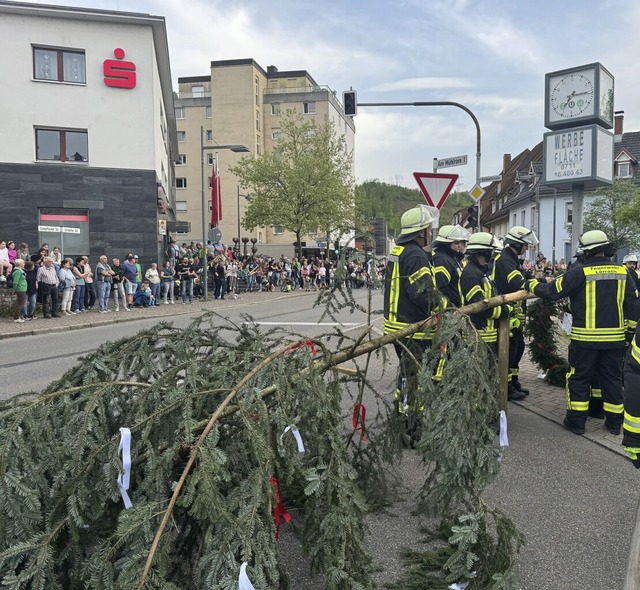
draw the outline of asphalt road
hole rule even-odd
[[[3,340],[2,345],[5,352],[0,359],[0,399],[5,399],[15,394],[41,390],[75,364],[79,356],[85,355],[95,350],[103,343],[134,335],[139,331],[153,326],[159,321],[168,321],[179,327],[185,327],[202,312],[196,304],[192,313],[184,313],[185,307],[179,304],[173,307],[159,306],[162,313],[173,310],[182,314],[170,317],[160,316],[155,319],[144,319],[69,331],[41,334]],[[266,331],[279,328],[310,337],[315,337],[338,328],[345,330],[367,323],[367,315],[357,310],[352,313],[345,309],[334,314],[335,321],[329,317],[322,318],[324,307],[312,307],[317,298],[313,293],[303,296],[298,295],[265,301],[256,300],[246,303],[238,301],[236,305],[225,307],[224,312],[227,319],[235,323],[245,321],[247,314]],[[355,300],[364,307],[368,307],[367,290],[353,290]],[[373,291],[372,309],[382,309],[381,291]],[[115,312],[108,317],[118,317]],[[222,323],[226,319],[213,320]],[[56,324],[48,323],[48,328]]]

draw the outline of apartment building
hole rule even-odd
[[[212,61],[210,76],[183,77],[178,79],[179,91],[175,101],[180,162],[176,167],[176,207],[178,219],[190,223],[190,231],[177,236],[178,241],[202,241],[208,231],[211,217],[211,197],[210,180],[213,161],[217,159],[222,197],[222,219],[218,225],[224,244],[233,245],[233,238],[254,238],[261,253],[276,256],[293,254],[294,235],[277,226],[255,228],[252,232],[240,226],[247,204],[236,177],[227,170],[243,156],[242,149],[257,157],[274,149],[279,139],[281,115],[292,109],[321,123],[333,122],[336,132],[345,136],[348,151],[353,154],[355,128],[352,118],[344,116],[344,110],[335,93],[326,86],[320,86],[306,70],[280,71],[274,66],[263,68],[251,58],[234,60]],[[307,236],[306,241],[309,247],[326,245],[326,236]]]
[[[0,239],[25,242],[35,249],[44,242],[60,246],[64,256],[93,255],[122,256],[132,250],[145,264],[162,259],[174,215],[172,193],[174,164],[178,151],[165,18],[143,14],[0,1],[0,45],[5,79],[11,80],[11,90],[3,93],[3,140],[0,144]]]

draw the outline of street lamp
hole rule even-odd
[[[238,183],[237,188],[237,229],[238,247],[238,251],[240,247],[239,245],[241,236],[241,228],[240,205],[240,197],[248,198],[250,195],[241,194],[240,190],[240,186]]]
[[[203,139],[204,129],[201,125],[200,141],[201,155],[201,190],[202,212],[202,231],[203,239],[202,243],[205,254],[203,264],[204,299],[207,300],[208,292],[208,261],[206,243],[207,245],[207,216],[208,210],[206,206],[204,172],[204,154],[206,150],[229,150],[236,153],[246,153],[250,151],[246,146],[238,144],[205,146]]]

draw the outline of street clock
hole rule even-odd
[[[613,128],[613,112],[614,78],[599,62],[545,74],[545,126],[550,129],[561,129],[588,124],[597,124],[606,128]]]

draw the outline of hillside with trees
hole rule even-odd
[[[359,194],[358,202],[362,203],[364,219],[368,220],[382,218],[386,220],[390,230],[400,231],[400,218],[403,212],[418,204],[426,204],[425,198],[419,189],[412,189],[375,180],[368,180],[358,185],[356,190]],[[465,192],[451,192],[441,212],[440,225],[451,223],[453,216],[457,211],[473,204],[472,198]]]

